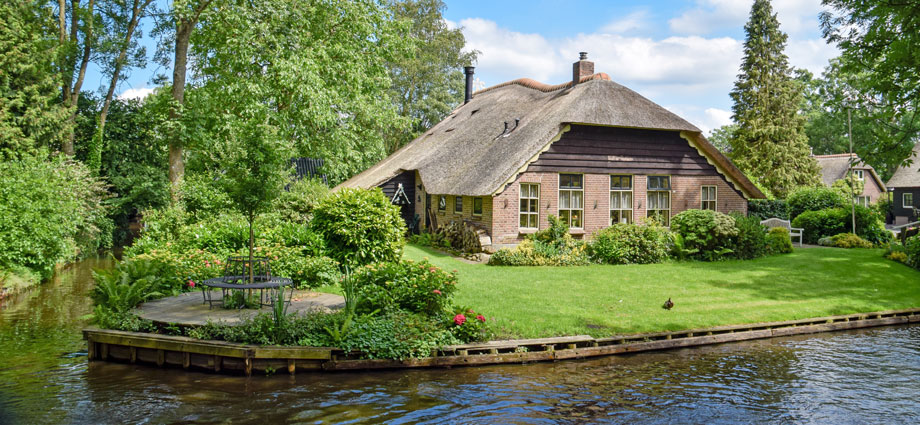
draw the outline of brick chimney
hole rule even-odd
[[[573,87],[579,83],[580,79],[586,76],[594,75],[594,63],[587,60],[587,52],[579,52],[579,60],[573,64]]]

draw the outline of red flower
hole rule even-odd
[[[485,321],[486,323],[486,318],[482,315],[481,314],[476,316],[476,319],[484,323]]]
[[[462,313],[456,315],[453,320],[456,325],[460,326],[464,324],[466,320],[466,318]]]
[[[473,309],[469,309],[468,312],[469,313],[475,313]]]
[[[431,272],[434,272],[438,270],[434,267],[433,267],[429,268],[430,273]]]
[[[431,292],[437,295],[441,295],[443,293],[439,290],[436,289]]]
[[[195,283],[194,281],[190,279],[188,282],[188,286],[191,288],[193,288],[195,287]]]

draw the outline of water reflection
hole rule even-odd
[[[321,375],[233,377],[98,362],[90,364],[79,354],[85,348],[78,332],[89,306],[86,296],[88,275],[77,268],[34,293],[21,296],[3,310],[0,327],[0,423],[382,423],[595,423],[599,422],[688,423],[787,422],[847,423],[920,421],[920,325],[908,326],[761,341],[571,362],[450,369]],[[53,294],[57,302],[45,299]]]

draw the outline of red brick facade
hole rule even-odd
[[[559,174],[546,172],[525,172],[492,199],[491,230],[493,249],[519,243],[525,235],[534,231],[519,228],[519,191],[521,183],[536,183],[540,185],[539,216],[539,229],[548,228],[548,215],[558,215],[558,196]],[[717,197],[716,202],[717,211],[727,213],[734,211],[747,213],[747,200],[735,190],[721,176],[690,176],[672,175],[671,179],[670,204],[670,217],[688,209],[699,209],[701,205],[701,186],[716,186]],[[610,174],[584,174],[584,224],[582,229],[570,229],[571,233],[578,238],[590,238],[591,234],[610,225]],[[640,223],[645,219],[647,210],[647,177],[643,175],[633,175],[633,222]]]

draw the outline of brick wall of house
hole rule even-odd
[[[492,204],[492,238],[495,249],[519,243],[530,230],[520,230],[519,225],[519,189],[521,183],[540,183],[540,200],[539,229],[548,228],[548,215],[558,215],[558,173],[544,172],[527,172],[522,174],[502,192],[494,197]],[[747,201],[739,194],[720,176],[671,176],[671,217],[687,209],[700,209],[701,185],[714,185],[717,189],[717,210],[726,213],[734,211],[747,213]],[[576,238],[584,237],[589,238],[592,233],[609,226],[610,214],[609,210],[610,178],[609,174],[584,174],[584,230],[571,230]],[[647,178],[643,175],[633,175],[633,221],[640,224],[646,216],[647,206]]]
[[[462,197],[462,211],[459,212],[455,211],[455,202],[457,197],[452,195],[446,195],[447,201],[446,209],[443,211],[437,209],[438,203],[439,195],[431,195],[431,199],[437,223],[440,227],[454,221],[468,221],[477,225],[488,231],[492,226],[492,217],[493,211],[491,198],[487,196],[483,198],[483,210],[481,215],[473,215],[473,202],[474,197],[466,196]]]
[[[862,193],[863,196],[868,196],[871,203],[877,202],[881,197],[884,191],[877,181],[872,177],[869,171],[866,171],[864,175],[864,189]]]

